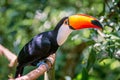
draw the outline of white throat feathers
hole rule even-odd
[[[59,46],[63,44],[67,39],[70,34],[73,30],[69,28],[69,26],[64,24],[59,28],[57,36],[57,42]]]

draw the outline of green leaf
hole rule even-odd
[[[88,58],[87,67],[86,66],[87,70],[88,72],[93,66],[96,60],[96,51],[92,48]]]
[[[82,79],[80,80],[88,80],[88,73],[86,68],[83,68],[82,73]]]

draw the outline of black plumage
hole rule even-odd
[[[60,21],[57,25],[54,30],[46,32],[41,33],[37,35],[24,46],[20,52],[18,56],[18,65],[16,71],[15,78],[21,76],[22,76],[23,70],[25,66],[30,65],[36,66],[38,62],[46,58],[51,54],[55,53],[57,50],[60,44],[61,45],[62,45],[68,37],[73,30],[78,30],[88,28],[96,28],[102,30],[102,26],[100,22],[95,18],[87,15],[81,14],[76,14],[78,15],[74,15],[67,17],[65,17],[61,20]]]
[[[64,21],[67,17],[64,17],[57,25],[54,30],[46,32],[41,33],[36,36],[25,45],[20,52],[18,56],[18,65],[16,69],[16,71],[15,78],[19,76],[20,75],[22,75],[23,71],[25,66],[30,65],[36,66],[39,61],[46,58],[47,57],[51,54],[55,53],[57,50],[59,46],[56,39],[57,37],[58,31],[60,27],[63,23]]]

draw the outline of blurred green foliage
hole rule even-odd
[[[104,26],[103,34],[104,33],[105,34],[105,38],[101,37],[95,30],[89,29],[82,30],[73,32],[70,36],[67,41],[57,52],[57,56],[55,70],[56,70],[55,77],[56,75],[56,80],[71,80],[69,79],[76,80],[120,80],[120,61],[119,63],[120,57],[120,0],[0,0],[0,43],[9,49],[17,55],[21,49],[25,44],[27,42],[35,35],[41,32],[50,30],[54,28],[57,23],[62,17],[72,15],[72,14],[83,13],[88,14],[97,18],[101,21]],[[1,60],[0,61],[0,80],[7,80],[9,74],[9,76],[14,73],[14,68],[12,72],[7,66],[8,62],[6,58],[1,56],[0,55]],[[30,71],[31,69],[26,69],[25,73]]]

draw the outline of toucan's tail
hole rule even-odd
[[[15,77],[13,78],[16,78],[21,77],[24,69],[24,66],[18,65],[16,69]]]

